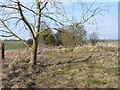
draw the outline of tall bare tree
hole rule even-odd
[[[41,24],[43,24],[49,29],[53,29],[58,30],[56,29],[64,26],[64,21],[65,23],[68,19],[66,16],[66,11],[65,13],[64,8],[62,4],[62,3],[56,0],[31,0],[31,3],[27,2],[28,3],[23,2],[19,2],[23,0],[3,0],[1,1],[0,2],[0,15],[1,13],[0,20],[0,32],[2,32],[2,34],[0,34],[0,36],[5,37],[15,37],[22,41],[23,43],[29,47],[25,41],[24,40],[24,39],[19,36],[19,34],[14,30],[20,30],[29,32],[32,39],[33,43],[32,47],[30,47],[31,51],[31,57],[30,64],[33,65],[38,64],[36,63],[37,59],[37,55],[38,41],[39,35],[42,31],[41,26]],[[101,6],[98,7],[92,11],[91,12],[91,7],[92,7],[94,3],[92,3],[90,7],[87,7],[87,10],[83,11],[82,24],[88,21],[89,21],[89,19],[93,17],[99,13],[101,13],[102,9]],[[55,27],[49,27],[45,21],[47,20],[50,22],[54,23]],[[77,24],[81,24],[81,20],[80,22]],[[83,6],[82,3],[81,6]]]
[[[36,64],[37,56],[38,39],[39,35],[41,32],[40,27],[41,29],[41,23],[45,24],[47,28],[51,28],[49,27],[48,27],[44,20],[45,19],[51,20],[53,22],[58,26],[62,25],[63,27],[62,21],[60,21],[56,19],[57,15],[58,14],[62,16],[64,13],[60,9],[62,8],[62,4],[59,2],[55,2],[51,0],[36,0],[33,2],[29,3],[30,5],[28,5],[25,3],[18,0],[5,0],[7,1],[2,1],[0,2],[0,6],[1,12],[0,10],[1,15],[0,22],[1,26],[2,26],[0,31],[6,34],[1,34],[0,36],[5,37],[11,37],[13,36],[17,38],[23,42],[28,46],[24,40],[14,32],[13,28],[15,29],[15,27],[12,27],[9,23],[14,22],[13,26],[14,25],[18,26],[19,22],[21,24],[23,24],[18,28],[24,30],[28,30],[28,31],[32,37],[33,43],[32,47],[30,47],[31,49],[31,58],[30,62],[32,65]],[[52,11],[50,12],[48,8],[50,7],[55,9],[51,9]],[[54,11],[58,11],[55,13],[54,12],[54,17],[52,17]],[[33,18],[32,19],[32,20],[29,19]],[[20,28],[21,27],[22,25],[22,28]],[[31,7],[29,6],[31,5]],[[58,10],[59,8],[59,12]],[[30,17],[31,16],[33,17]]]

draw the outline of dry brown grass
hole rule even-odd
[[[57,47],[53,49],[42,49],[42,50],[38,52],[38,59],[37,64],[32,72],[29,72],[29,65],[28,63],[30,59],[28,50],[23,49],[11,51],[6,51],[6,58],[3,62],[3,86],[6,87],[10,87],[14,88],[18,87],[21,88],[25,87],[31,88],[29,87],[46,88],[51,88],[49,87],[55,88],[59,88],[64,87],[64,88],[68,87],[75,88],[83,88],[90,87],[95,88],[93,87],[103,88],[107,88],[111,87],[116,88],[118,87],[118,74],[119,76],[118,69],[118,48],[116,47],[101,47],[93,46],[95,47],[83,46],[73,48]]]

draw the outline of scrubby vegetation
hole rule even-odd
[[[28,63],[30,59],[29,55],[29,51],[24,49],[25,50],[20,49],[18,50],[6,51],[6,58],[3,62],[3,80],[2,78],[3,87],[16,88],[64,88],[62,87],[67,88],[69,87],[74,88],[96,88],[94,87],[101,88],[117,88],[118,86],[118,76],[120,75],[118,71],[119,67],[118,66],[118,48],[116,47],[101,47],[93,46],[95,47],[87,46],[80,46],[73,48],[74,47],[68,48],[61,46],[57,47],[55,47],[52,49],[45,48],[41,50],[39,50],[38,54],[38,58],[37,65],[33,67],[33,70],[31,71]]]
[[[95,32],[94,32],[90,34],[89,36],[90,42],[93,44],[91,45],[95,45],[99,40],[98,39],[98,34]]]

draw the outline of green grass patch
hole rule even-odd
[[[6,41],[4,42],[5,44],[5,50],[13,50],[18,48],[19,46],[20,48],[20,42],[18,41]]]
[[[21,77],[25,78],[29,78],[30,77],[29,73],[25,72],[24,71],[21,75]]]
[[[29,68],[29,64],[25,63],[26,64],[22,64],[22,69],[28,69]]]
[[[104,84],[104,82],[94,78],[88,78],[87,81],[88,86],[95,85],[100,85]]]
[[[107,68],[103,71],[106,73],[110,75],[115,75],[116,76],[117,75],[118,77],[119,73],[118,72],[120,68],[116,67],[117,68]]]

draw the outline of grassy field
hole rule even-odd
[[[6,58],[3,62],[3,76],[2,83],[3,87],[16,88],[43,88],[118,88],[118,76],[120,76],[120,74],[118,71],[119,67],[118,66],[118,48],[116,47],[99,47],[93,46],[95,47],[82,46],[78,46],[80,47],[70,48],[66,48],[62,47],[62,48],[57,47],[53,49],[42,49],[44,50],[38,52],[38,58],[37,63],[39,63],[35,66],[33,70],[30,70],[28,62],[30,61],[30,53],[26,50],[18,49],[20,50],[12,50],[6,51]]]
[[[18,41],[6,41],[4,42],[5,44],[5,49],[8,50],[12,50],[16,49],[20,46],[20,42]]]
[[[109,46],[118,47],[118,41],[117,40],[115,41],[109,41],[105,42],[107,41],[101,42],[100,42],[102,46]]]
[[[5,49],[8,50],[13,50],[17,49],[20,45],[20,42],[18,41],[5,41]],[[105,42],[101,42],[99,43],[103,46],[110,46],[117,47],[118,45],[118,41],[109,41],[107,42],[103,41]]]

